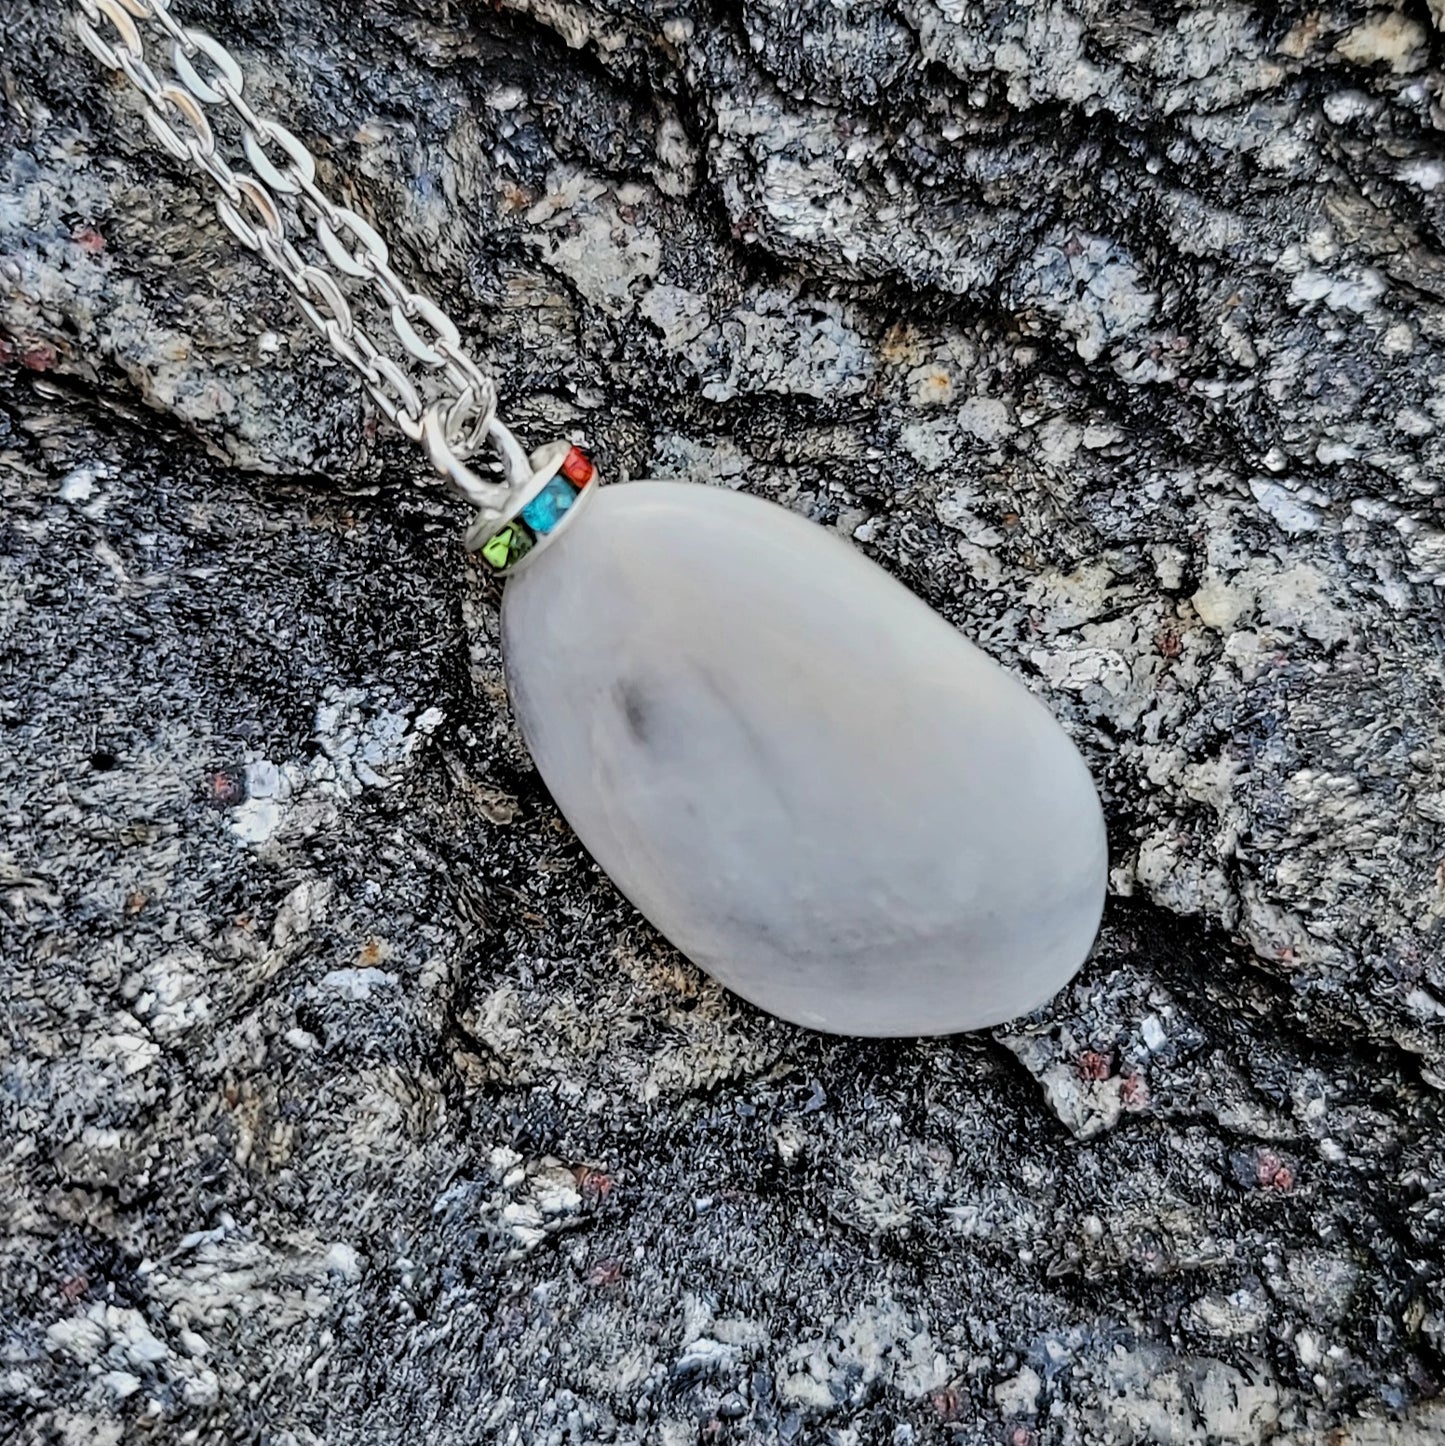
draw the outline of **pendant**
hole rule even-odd
[[[334,350],[363,374],[369,394],[478,510],[467,543],[497,574],[514,574],[501,609],[504,660],[516,715],[542,777],[579,838],[641,913],[702,969],[761,1008],[817,1030],[866,1035],[934,1035],[993,1025],[1042,1004],[1071,977],[1089,951],[1101,914],[1107,858],[1101,809],[1084,763],[1053,719],[1030,694],[885,573],[833,536],[774,505],[719,489],[652,482],[599,491],[590,460],[563,441],[528,456],[496,413],[496,386],[465,353],[457,326],[434,302],[400,284],[372,225],[316,188],[316,160],[295,133],[250,109],[239,64],[211,35],[178,26],[161,0],[83,0],[78,36],[106,69],[122,71],[152,102],[148,121],[166,149],[224,179],[218,212],[235,237],[278,269]],[[350,302],[325,264],[305,264],[287,236],[293,209],[274,198],[303,193],[318,248],[339,273],[372,281],[401,349],[442,380],[427,407],[406,372],[354,326]],[[224,101],[241,118],[251,173],[235,175],[219,161],[203,107]],[[159,85],[143,53],[165,33],[179,84]],[[503,480],[483,479],[467,463],[484,440],[491,442]],[[200,52],[214,73],[204,78],[189,58]]]
[[[510,571],[501,616],[505,671],[517,720],[544,782],[582,843],[636,908],[690,960],[743,998],[785,1020],[828,1032],[870,1036],[938,1035],[994,1025],[1044,1004],[1083,964],[1100,922],[1107,870],[1104,818],[1087,767],[1056,721],[1028,691],[895,580],[834,535],[774,504],[695,483],[639,482],[599,489],[583,454],[562,444],[533,455],[533,479],[511,519],[486,523],[471,540],[491,566]]]

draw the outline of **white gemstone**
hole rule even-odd
[[[1023,687],[883,571],[826,530],[771,504],[713,487],[649,481],[605,488],[507,584],[502,611],[503,646],[513,706],[540,773],[579,838],[626,896],[679,949],[728,988],[782,1018],[831,1032],[881,1036],[933,1035],[993,1025],[1045,1003],[1084,962],[1099,923],[1106,879],[1106,839],[1100,807],[1086,765],[1052,717]]]

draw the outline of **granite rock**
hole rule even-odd
[[[0,963],[6,1012],[0,1090],[0,1430],[24,1441],[513,1442],[1253,1441],[1378,1443],[1438,1440],[1445,1369],[1445,683],[1440,602],[1445,576],[1445,262],[1439,7],[932,0],[656,7],[625,0],[187,2],[244,61],[256,102],[282,114],[496,368],[509,416],[529,441],[569,433],[612,475],[711,480],[772,498],[853,540],[1039,693],[1101,779],[1116,869],[1095,959],[1051,1007],[996,1034],[906,1045],[822,1039],[735,1002],[661,945],[590,865],[533,774],[504,702],[493,591],[460,554],[462,518],[219,221],[201,184],[152,148],[137,103],[76,47],[57,0],[0,8]]]

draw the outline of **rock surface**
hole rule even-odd
[[[1440,589],[1445,580],[1445,176],[1440,9],[941,0],[657,7],[624,1],[186,3],[243,58],[257,103],[283,114],[495,366],[519,431],[587,442],[607,474],[716,479],[776,499],[851,538],[1047,699],[1103,781],[1116,872],[1101,947],[1075,985],[1040,1015],[994,1035],[903,1046],[821,1039],[741,1007],[666,950],[589,865],[532,774],[501,692],[494,596],[461,564],[458,516],[315,344],[274,281],[234,245],[197,181],[154,151],[135,101],[77,49],[55,0],[0,8],[0,887],[6,1025],[0,1079],[0,1424],[25,1441],[510,1442],[1336,1441],[1354,1446],[1439,1439],[1445,1317],[1445,696]]]

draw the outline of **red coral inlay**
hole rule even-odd
[[[563,461],[560,470],[562,475],[579,487],[585,486],[595,476],[595,469],[592,462],[580,448],[572,446]]]

